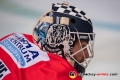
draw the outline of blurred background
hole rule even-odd
[[[120,78],[120,0],[66,0],[70,4],[79,8],[85,12],[87,13],[88,17],[92,20],[94,29],[95,34],[96,32],[94,51],[95,49],[95,55],[91,62],[86,70],[86,73],[117,73],[117,75],[115,76],[85,76],[84,75],[83,80],[119,80]],[[0,38],[8,34],[15,32],[23,33],[32,34],[32,30],[37,21],[41,15],[47,11],[49,11],[51,8],[52,3],[62,2],[64,0],[0,0]]]

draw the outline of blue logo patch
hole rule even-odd
[[[42,44],[43,43],[47,33],[49,26],[50,28],[50,23],[46,22],[40,22],[35,30],[35,33],[38,37],[38,43],[41,39]]]
[[[9,40],[6,39],[0,42],[0,44],[1,44],[9,50],[7,51],[10,51],[19,63],[23,66],[25,66],[25,62],[23,57],[21,53]]]

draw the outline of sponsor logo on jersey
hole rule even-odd
[[[2,80],[7,74],[11,73],[9,69],[7,67],[0,58],[0,80]]]
[[[5,52],[6,50],[13,59],[18,66],[20,68],[27,67],[32,65],[42,60],[45,61],[49,60],[49,58],[47,54],[47,53],[44,52],[39,49],[39,47],[27,40],[28,39],[23,36],[25,35],[19,34],[14,34],[5,39],[0,42],[5,50]]]

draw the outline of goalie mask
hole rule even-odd
[[[93,58],[94,54],[93,48],[94,42],[95,32],[94,34],[92,24],[90,20],[83,11],[73,6],[70,6],[66,3],[61,3],[63,4],[58,3],[52,5],[52,9],[51,11],[46,13],[43,16],[42,15],[34,28],[33,33],[33,37],[36,43],[45,51],[54,53],[68,60],[75,68],[78,72],[79,73],[84,73],[86,68],[88,65],[91,59]],[[73,51],[75,45],[79,45],[79,49],[76,50],[78,51]],[[85,41],[86,43],[83,47],[82,43],[83,45],[82,41]],[[82,60],[79,60],[81,56],[82,54]],[[86,58],[86,54],[87,52],[87,56]],[[81,55],[78,55],[79,54]]]

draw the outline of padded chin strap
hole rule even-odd
[[[85,68],[80,65],[76,62],[74,63],[74,67],[80,75],[82,78],[83,76],[83,75],[85,72]]]

